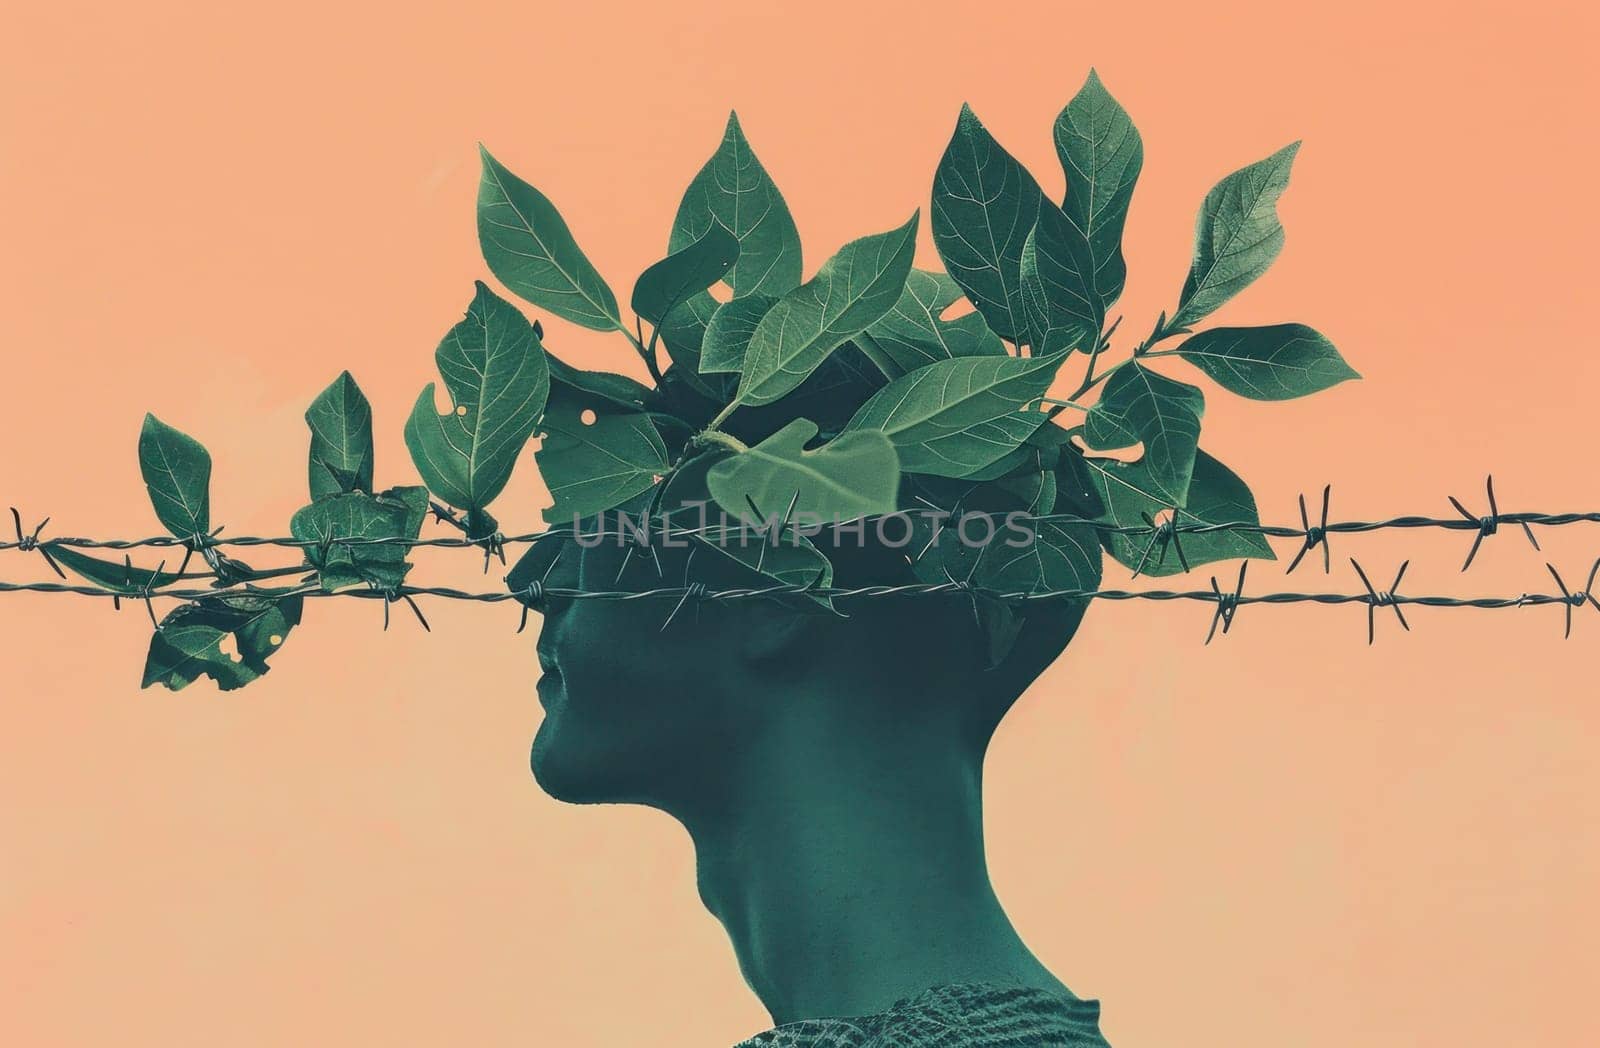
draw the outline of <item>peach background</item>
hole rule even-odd
[[[1281,261],[1218,322],[1308,321],[1329,334],[1367,379],[1296,405],[1258,405],[1211,393],[1205,443],[1249,479],[1268,518],[1292,519],[1295,493],[1332,480],[1340,516],[1444,511],[1447,491],[1479,503],[1484,472],[1496,473],[1507,508],[1596,509],[1594,312],[1596,25],[1582,4],[1348,4],[1297,11],[1284,4],[1074,5],[921,4],[898,11],[853,4],[580,5],[258,6],[26,5],[10,12],[0,50],[0,335],[8,400],[0,495],[61,534],[144,535],[157,530],[137,475],[134,437],[146,408],[204,440],[215,456],[214,516],[234,533],[279,533],[304,492],[305,402],[346,366],[375,402],[381,483],[413,482],[399,430],[437,344],[481,274],[472,218],[478,139],[553,197],[621,298],[662,249],[677,198],[734,107],[798,217],[812,268],[848,237],[887,228],[927,198],[933,168],[963,99],[1056,191],[1049,123],[1093,63],[1139,122],[1148,156],[1129,226],[1129,331],[1140,334],[1179,289],[1195,207],[1215,178],[1298,137],[1306,141],[1283,211],[1290,235]],[[716,925],[697,905],[686,838],[651,812],[562,808],[538,794],[524,767],[535,721],[532,644],[508,609],[430,603],[431,638],[404,617],[382,634],[376,605],[313,603],[268,678],[241,693],[138,691],[147,627],[141,610],[66,598],[0,599],[0,1042],[16,1045],[724,1045],[765,1026]],[[1227,641],[1203,649],[1203,607],[1104,606],[1000,733],[990,771],[994,877],[1025,934],[1078,993],[1102,998],[1111,1042],[1134,1045],[1593,1044],[1600,845],[1592,609],[1562,644],[1558,610],[1413,613],[1410,637],[1389,618],[1369,650],[1359,609],[1245,609]],[[1544,558],[1579,577],[1600,549],[1595,528],[1545,532],[1542,556],[1513,532],[1489,541],[1471,575],[1458,574],[1466,536],[1372,536],[1336,542],[1386,577],[1409,555],[1413,593],[1545,590]],[[551,342],[588,364],[632,368],[624,342],[551,322]],[[532,526],[544,497],[526,457],[501,508],[509,526]],[[8,553],[3,578],[44,578],[39,558]],[[425,572],[487,586],[468,564],[431,562]],[[1291,582],[1349,590],[1342,567]],[[1281,568],[1257,567],[1256,586],[1282,586]]]

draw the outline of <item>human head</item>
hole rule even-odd
[[[540,700],[546,711],[531,752],[534,775],[547,792],[568,802],[638,802],[677,813],[720,801],[737,780],[739,756],[794,731],[841,746],[865,745],[881,732],[911,734],[978,767],[989,736],[1013,702],[1068,644],[1085,610],[1083,602],[1032,602],[1016,613],[1022,620],[997,661],[986,619],[1014,613],[961,592],[839,599],[831,613],[802,597],[685,601],[679,593],[624,600],[545,596],[538,648],[541,662]],[[542,591],[677,588],[686,577],[712,590],[753,585],[752,572],[712,549],[690,546],[643,551],[609,539],[585,548],[570,534],[541,543],[521,561],[507,583],[521,593],[536,579]],[[905,551],[827,531],[811,539],[829,554],[835,587],[915,583]]]

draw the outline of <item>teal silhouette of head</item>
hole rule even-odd
[[[880,737],[913,738],[973,768],[1006,709],[1071,640],[1087,603],[1081,600],[1042,601],[1013,606],[970,591],[894,593],[969,568],[983,556],[1025,555],[1022,524],[1006,533],[1001,510],[1019,512],[1020,499],[994,499],[980,524],[911,509],[847,525],[756,531],[753,519],[724,517],[704,490],[704,475],[729,453],[716,448],[683,465],[665,485],[619,510],[578,521],[536,544],[508,575],[507,586],[541,613],[538,696],[545,715],[533,743],[531,768],[544,791],[569,803],[643,803],[687,818],[730,800],[762,754],[804,736],[806,745],[867,746]],[[818,571],[831,592],[872,586],[871,595],[719,596],[815,577]],[[938,557],[939,574],[928,575],[927,560]]]

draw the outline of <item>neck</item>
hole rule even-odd
[[[862,716],[860,711],[886,708],[869,695],[835,705],[800,696],[772,702],[797,712],[742,752],[722,795],[732,801],[683,818],[695,844],[701,899],[726,927],[746,979],[779,1024],[803,1018],[861,1015],[884,1011],[896,1001],[937,985],[977,981],[1065,990],[1023,945],[992,891],[985,862],[981,810],[981,745],[957,743],[959,732],[942,730],[934,716]],[[852,711],[842,716],[818,716],[819,709]]]

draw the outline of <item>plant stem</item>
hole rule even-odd
[[[696,434],[690,443],[700,446],[712,445],[721,447],[736,453],[747,451],[749,447],[738,439],[715,428],[720,421],[727,414],[731,412],[732,404],[718,420],[713,421],[712,426]]]
[[[1104,381],[1121,368],[1147,357],[1178,355],[1176,350],[1152,351],[1152,347],[1174,336],[1185,333],[1186,329],[1167,326],[1167,317],[1163,314],[1150,334],[1134,349],[1130,358],[1119,362],[1098,375],[1094,375],[1094,366],[1100,347],[1091,356],[1088,371],[1082,384],[1068,399],[1073,401]]]
[[[712,419],[705,432],[709,433],[718,431],[722,425],[739,405],[737,399],[734,402],[729,404],[722,409],[717,416]]]
[[[647,350],[641,339],[631,332],[624,326],[619,325],[618,329],[631,344],[645,364],[652,378],[658,387],[662,384],[663,378],[653,351],[656,340],[652,339],[651,347]]]

